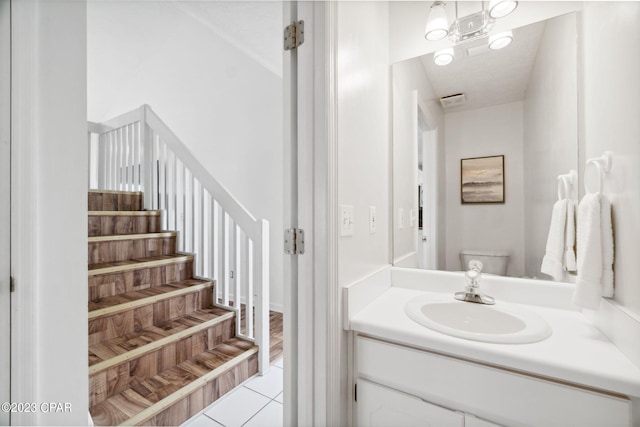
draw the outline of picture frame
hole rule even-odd
[[[492,156],[468,158],[461,159],[461,204],[505,204],[505,198],[504,155],[496,155]]]

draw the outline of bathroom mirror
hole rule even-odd
[[[550,278],[539,271],[545,250],[553,203],[557,200],[557,176],[578,169],[578,15],[574,12],[513,29],[513,42],[501,50],[488,49],[487,38],[454,47],[455,60],[442,67],[434,63],[433,53],[392,64],[393,133],[393,262],[397,266],[456,271],[461,270],[460,252],[470,250],[492,251],[494,255],[509,253],[506,275],[514,277]],[[461,160],[504,155],[504,203],[461,203]],[[485,168],[477,174],[490,173]]]

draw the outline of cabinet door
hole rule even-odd
[[[357,383],[357,426],[378,427],[437,427],[464,427],[464,415],[454,411],[428,403],[417,397],[361,379]]]

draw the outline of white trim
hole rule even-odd
[[[305,230],[305,254],[298,257],[298,396],[298,425],[326,425],[326,414],[324,410],[326,398],[326,382],[319,379],[325,379],[326,357],[318,348],[326,348],[326,345],[318,346],[318,342],[325,342],[326,324],[318,323],[326,309],[326,294],[320,290],[316,283],[317,278],[316,273],[322,272],[322,235],[318,233],[316,212],[314,204],[318,198],[324,198],[321,188],[323,182],[316,182],[316,172],[322,172],[321,168],[316,170],[316,159],[315,152],[321,142],[317,133],[324,124],[324,120],[319,120],[317,114],[324,114],[323,98],[325,93],[319,91],[317,85],[322,83],[323,69],[317,64],[318,54],[322,52],[323,39],[321,35],[323,29],[319,22],[321,9],[315,2],[298,2],[298,19],[305,21],[305,43],[297,49],[297,197],[297,218],[298,226]]]
[[[429,113],[428,109],[419,95],[416,89],[413,93],[413,99],[417,108],[417,114],[422,117],[429,131],[423,133],[426,138],[422,137],[423,167],[423,177],[424,181],[428,181],[428,185],[423,185],[423,191],[426,190],[425,195],[428,212],[423,211],[423,232],[427,229],[429,252],[429,257],[427,269],[438,269],[438,230],[437,226],[438,220],[437,198],[438,190],[438,168],[437,155],[438,155],[437,134],[438,130],[437,123]],[[421,132],[419,121],[415,133]],[[424,222],[425,217],[429,217],[428,224]],[[428,163],[423,160],[428,159]]]
[[[11,401],[16,402],[68,402],[73,408],[72,412],[58,413],[40,411],[33,413],[11,413],[11,423],[18,425],[74,425],[87,423],[88,394],[87,337],[86,329],[88,290],[87,285],[87,162],[88,158],[86,108],[86,1],[62,1],[24,0],[11,2],[12,36],[12,249],[12,272],[17,287],[12,295],[12,344]],[[65,212],[47,211],[56,203],[65,206]],[[64,241],[64,250],[59,250],[58,243]]]
[[[428,138],[426,142],[428,147],[430,168],[429,166],[430,196],[429,229],[430,229],[431,241],[429,242],[430,250],[430,269],[439,269],[439,255],[438,248],[440,245],[439,241],[440,237],[438,227],[439,220],[438,209],[439,168],[438,157],[438,129],[437,127],[427,131]],[[424,227],[424,211],[423,213],[423,229]]]
[[[335,2],[291,2],[285,9],[285,24],[301,18],[305,23],[305,43],[296,50],[285,54],[285,165],[292,168],[285,172],[285,226],[302,227],[305,231],[306,252],[303,256],[285,258],[285,425],[344,425],[346,419],[344,414],[348,406],[342,396],[343,374],[343,332],[341,328],[341,294],[338,286],[337,255],[337,86],[336,82],[337,28],[336,22],[337,8]]]
[[[326,373],[327,413],[326,420],[328,425],[341,425],[346,421],[343,406],[350,409],[352,405],[342,401],[340,392],[343,382],[342,369],[343,339],[344,334],[341,329],[342,306],[341,301],[342,297],[338,277],[338,229],[339,225],[338,210],[338,58],[338,15],[336,2],[326,2],[324,9],[324,48],[321,53],[324,57],[325,74],[324,81],[327,134],[327,155],[326,159],[318,159],[316,167],[321,171],[326,171],[327,180],[325,217],[326,227],[326,252],[322,253],[326,257],[327,309],[326,316],[328,324],[326,342],[327,364]],[[350,402],[352,393],[348,392],[347,396]]]
[[[34,252],[37,244],[34,227],[37,202],[35,195],[35,179],[32,172],[36,169],[36,154],[32,148],[32,142],[36,136],[36,130],[32,124],[35,119],[32,112],[35,104],[35,83],[37,46],[36,33],[36,5],[34,0],[13,2],[11,14],[12,24],[12,130],[12,191],[14,195],[11,202],[11,214],[12,218],[11,231],[12,274],[16,279],[17,290],[12,294],[12,340],[11,399],[17,402],[29,402],[35,397],[37,369],[35,349],[35,309],[34,300],[36,296],[29,284],[34,282],[36,260]],[[36,425],[36,418],[34,413],[12,413],[12,424]]]
[[[297,257],[286,255],[283,258],[283,298],[284,302],[283,325],[283,333],[284,379],[283,383],[284,405],[283,424],[288,427],[298,426],[298,401],[300,397],[298,390],[298,317]],[[297,193],[293,188],[296,184],[297,176],[296,161],[292,160],[297,138],[297,50],[289,51],[283,51],[283,160],[283,223],[285,228],[292,227],[297,227]],[[297,1],[284,2],[283,9],[283,22],[286,26],[297,19]]]
[[[10,0],[0,0],[0,62],[1,66],[0,71],[0,402],[10,402],[10,362],[11,326],[10,281],[11,267],[10,262],[11,246],[10,234],[11,196],[11,138],[10,130],[11,120],[11,89],[10,84],[11,80],[10,11]],[[0,410],[0,425],[9,425],[10,414]]]
[[[431,239],[429,244],[430,248],[430,269],[434,270],[439,269],[439,248],[442,244],[439,242],[440,236],[438,230],[439,217],[438,212],[439,167],[438,156],[439,151],[438,140],[438,123],[429,112],[429,109],[416,89],[415,94],[417,104],[418,112],[424,119],[428,128],[428,139],[424,141],[424,156],[429,156],[429,180],[430,184],[429,199],[430,208],[429,219],[429,234]],[[425,225],[424,222],[424,211],[423,214],[423,230]],[[423,164],[423,169],[427,166]]]

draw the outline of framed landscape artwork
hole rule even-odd
[[[504,155],[461,159],[461,200],[462,204],[505,203],[504,160]]]

